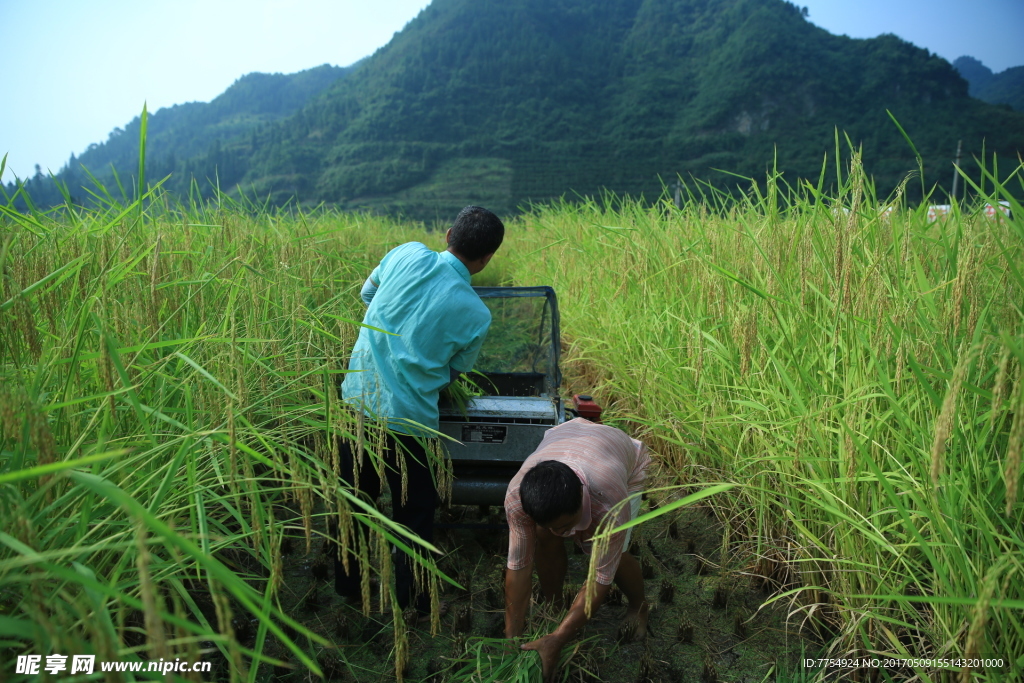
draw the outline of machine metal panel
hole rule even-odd
[[[521,462],[536,450],[544,435],[553,425],[529,424],[446,422],[442,421],[439,428],[442,433],[454,440],[443,440],[447,451],[453,461],[502,462]]]
[[[467,505],[502,505],[507,492],[508,484],[518,470],[520,463],[512,463],[503,467],[479,467],[467,466],[464,470],[464,476],[454,479],[452,491],[453,499]]]
[[[483,421],[487,419],[503,418],[507,420],[527,420],[546,421],[552,427],[558,420],[557,406],[552,398],[537,397],[483,396],[470,399],[464,413],[454,408],[444,406],[440,407],[440,420],[445,421]]]
[[[470,424],[463,424],[461,431],[462,433],[460,441],[464,443],[495,443],[502,444],[506,442],[508,429],[507,425],[494,425],[475,423]]]

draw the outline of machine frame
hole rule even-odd
[[[526,458],[536,449],[547,430],[566,421],[566,410],[559,392],[561,383],[560,358],[560,321],[555,291],[549,286],[530,287],[473,287],[482,300],[537,298],[545,298],[542,316],[538,324],[538,335],[547,342],[544,372],[499,372],[485,370],[472,375],[487,395],[469,399],[464,411],[443,401],[439,406],[440,432],[449,438],[444,440],[453,469],[452,503],[464,505],[501,505],[509,482]],[[484,348],[495,341],[490,335],[503,333],[493,324]],[[540,354],[536,353],[533,364],[534,371]]]

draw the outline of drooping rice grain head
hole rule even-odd
[[[258,549],[263,547],[263,525],[261,512],[263,508],[262,502],[257,491],[258,485],[253,467],[253,461],[248,453],[244,453],[242,459],[244,466],[246,488],[249,501],[249,509],[254,513],[251,517],[251,523],[252,535],[250,539],[251,548]]]
[[[1018,373],[1015,392],[1016,396],[1014,414],[1007,446],[1004,471],[1004,477],[1006,489],[1006,500],[1005,513],[1009,517],[1017,500],[1020,480],[1024,470],[1022,466],[1022,443],[1024,443],[1024,367]]]
[[[234,617],[229,600],[218,583],[211,579],[209,583],[210,593],[214,603],[217,619],[219,632],[226,638],[229,653],[231,677],[232,681],[244,678],[245,670],[234,629]]]
[[[894,377],[894,386],[899,387],[905,373],[907,360],[907,350],[902,338],[897,346],[896,355],[896,367]]]
[[[592,615],[594,610],[593,601],[596,595],[597,587],[597,574],[598,559],[607,553],[611,540],[611,535],[604,533],[612,528],[616,516],[613,509],[598,526],[597,533],[593,538],[586,579],[583,585],[585,611],[588,616]]]
[[[395,675],[398,682],[401,683],[408,672],[408,665],[410,661],[409,643],[408,639],[407,628],[402,610],[398,605],[397,598],[392,606],[393,623],[394,635],[393,633],[395,667]],[[382,589],[382,593],[389,592]]]
[[[237,438],[235,420],[235,413],[233,405],[228,405],[227,410],[228,447],[229,457],[229,488],[233,495],[237,496],[239,491],[238,482],[239,480]]]
[[[356,555],[360,567],[367,568],[371,566],[370,557],[370,540],[367,534],[355,534],[357,550]],[[362,605],[362,611],[364,616],[368,617],[371,610],[371,591],[370,572],[363,570],[360,576],[360,593]],[[381,581],[381,593],[386,592],[384,587],[391,584]],[[382,572],[386,568],[382,566]]]
[[[964,647],[964,657],[969,660],[976,659],[982,655],[986,639],[986,629],[989,618],[990,604],[999,586],[1000,573],[1005,562],[1005,560],[989,567],[979,588],[978,599],[971,613],[971,622]],[[973,679],[971,667],[966,667],[962,670],[961,681],[967,683]]]
[[[947,328],[954,338],[958,335],[961,323],[964,293],[968,285],[968,281],[972,275],[972,267],[971,263],[973,252],[969,245],[969,237],[965,234],[961,242],[959,258],[955,266],[957,274],[955,281],[947,319],[948,319]]]
[[[960,355],[960,361],[956,367],[940,412],[936,422],[931,457],[931,479],[934,486],[938,486],[939,480],[944,471],[944,454],[947,442],[951,433],[956,414],[957,398],[973,353],[963,352]]]
[[[1010,347],[1006,345],[1003,345],[1000,356],[993,388],[993,396],[989,424],[989,429],[993,428],[998,415],[1002,409],[1006,391],[1009,365],[1011,356]]]
[[[428,587],[430,598],[430,605],[431,613],[430,617],[431,623],[431,636],[437,636],[440,632],[441,615],[440,610],[440,590],[439,581],[436,574],[430,573],[428,580]]]
[[[276,594],[284,581],[283,557],[282,556],[284,541],[286,537],[284,530],[279,537],[276,531],[273,506],[267,506],[268,520],[268,535],[271,555],[270,562],[270,575],[269,582],[271,594]]]
[[[161,236],[160,232],[158,231],[152,254],[150,258],[150,277],[149,298],[150,320],[151,326],[155,330],[160,328],[157,282],[158,265],[160,260]]]
[[[367,442],[366,424],[364,412],[360,411],[356,411],[355,454],[353,468],[353,481],[359,481],[359,473],[364,464],[365,449]]]
[[[981,266],[976,249],[972,247],[971,252],[971,271],[969,275],[965,293],[965,299],[968,310],[968,319],[966,331],[967,335],[972,335],[977,328],[977,325],[981,311],[982,304],[978,299],[978,284],[981,273]]]
[[[147,531],[141,520],[136,527],[136,544],[137,548],[136,567],[138,572],[140,593],[143,602],[147,639],[151,659],[165,658],[168,654],[166,645],[163,620],[160,615],[162,608],[160,604],[160,597],[155,587],[149,570],[150,562],[150,555],[146,541]]]
[[[440,501],[450,501],[454,476],[451,458],[447,456],[446,446],[442,443],[440,438],[428,438],[426,441],[428,458],[434,474]]]
[[[400,489],[400,499],[402,507],[408,503],[408,470],[406,462],[407,453],[404,446],[401,442],[396,440],[399,452],[397,459],[399,464],[401,482]]]
[[[390,544],[382,532],[374,530],[369,534],[373,545],[375,558],[379,567],[381,589],[379,593],[380,603],[379,608],[382,612],[387,609],[392,597],[392,591],[384,588],[391,585],[394,567]],[[364,600],[369,590],[368,576],[371,572],[363,571],[361,575],[363,582],[367,584],[367,588],[364,592]],[[364,569],[369,565],[363,564]]]
[[[751,366],[751,360],[758,342],[758,311],[756,305],[751,305],[747,313],[747,319],[743,328],[742,339],[742,351],[741,368],[740,372],[741,376],[746,376],[750,370]]]
[[[297,494],[299,501],[306,544],[306,555],[312,551],[313,510],[315,503],[313,486],[307,481],[296,482]]]

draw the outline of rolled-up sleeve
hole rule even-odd
[[[367,306],[369,306],[380,284],[380,267],[378,266],[365,281],[360,293],[361,298]]]
[[[627,493],[633,493],[642,490],[646,476],[646,471],[651,462],[651,459],[648,447],[642,442],[636,439],[630,438],[635,450],[635,458],[631,469],[630,476],[627,486]]]
[[[509,544],[507,568],[511,570],[517,570],[530,567],[533,559],[535,540],[535,523],[522,510],[519,506],[506,504],[506,516],[509,527]]]

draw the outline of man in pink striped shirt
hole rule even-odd
[[[619,429],[578,418],[548,430],[536,451],[528,457],[509,485],[504,502],[510,535],[505,591],[506,601],[506,637],[513,638],[522,634],[530,598],[535,545],[537,569],[544,600],[560,602],[568,563],[563,538],[572,537],[589,553],[592,537],[609,514],[615,514],[613,528],[637,516],[642,486],[650,459],[645,446]],[[626,619],[635,624],[637,638],[645,637],[648,612],[640,563],[627,551],[631,529],[613,535],[602,555],[596,558],[596,591],[592,596],[591,613],[604,601],[614,581],[629,601]],[[552,678],[562,647],[587,621],[585,590],[580,590],[563,621],[553,633],[521,646],[541,653],[545,680]]]

